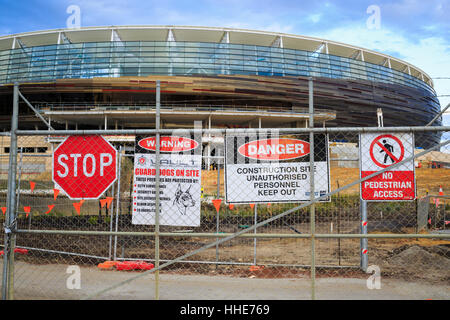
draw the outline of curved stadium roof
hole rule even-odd
[[[339,42],[304,36],[272,32],[225,28],[178,26],[109,26],[105,27],[85,27],[77,29],[60,29],[22,33],[0,37],[0,51],[27,47],[44,46],[71,43],[105,42],[110,41],[163,41],[202,42],[239,44],[282,48],[286,49],[301,50],[326,54],[343,57],[392,69],[418,79],[422,81],[432,88],[433,84],[432,79],[422,70],[406,62],[388,55],[359,47],[345,44]]]

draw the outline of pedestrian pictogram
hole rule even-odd
[[[375,138],[372,142],[369,149],[371,158],[374,163],[380,167],[385,168],[391,165],[399,162],[403,160],[404,156],[404,146],[401,140],[395,136],[388,134],[384,134],[386,135],[381,135]]]
[[[414,144],[413,135],[408,133],[369,133],[360,135],[360,176],[363,178],[376,172],[390,167],[396,164],[401,163],[392,169],[388,170],[361,183],[361,197],[364,200],[379,201],[389,201],[414,200],[416,196],[415,186],[414,160],[405,161],[405,159],[411,158],[414,154]]]
[[[397,160],[392,154],[394,151],[394,147],[386,142],[386,140],[383,140],[383,144],[382,146],[380,145],[382,149],[380,152],[385,152],[385,154],[384,163],[387,164],[387,159],[389,158],[392,162],[393,163],[398,162],[398,158]],[[379,145],[379,142],[378,143]]]

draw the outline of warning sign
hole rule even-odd
[[[225,138],[225,187],[227,203],[265,203],[310,201],[310,165],[309,160],[310,150],[309,135],[300,136],[270,137],[266,135],[254,135],[250,136],[232,135],[227,134]],[[315,135],[314,145],[315,149],[314,157],[315,179],[315,196],[319,197],[328,193],[330,189],[329,182],[328,142],[326,134]]]
[[[159,194],[160,204],[160,215],[159,220],[161,225],[182,226],[200,226],[201,170],[201,143],[198,139],[174,136],[160,136],[160,190]],[[132,224],[151,225],[155,223],[155,205],[156,193],[155,189],[156,161],[156,137],[137,137],[135,143],[133,194],[133,205]]]
[[[395,133],[377,134],[368,133],[360,135],[360,177],[363,178],[376,172],[391,166],[413,156],[414,154],[414,142],[413,135],[409,133]],[[361,196],[363,200],[380,201],[401,201],[414,200],[416,196],[414,161],[412,160],[394,168],[361,183]]]

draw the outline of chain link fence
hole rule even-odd
[[[162,130],[160,135],[151,130],[121,131],[102,131],[87,135],[82,132],[18,131],[15,204],[13,242],[2,242],[1,251],[7,243],[14,253],[10,255],[8,275],[4,276],[5,252],[2,252],[0,275],[13,287],[8,298],[25,299],[275,299],[382,298],[390,297],[447,299],[450,276],[449,228],[450,154],[446,129],[432,128],[394,132],[390,128],[367,130],[348,128],[344,129],[210,130]],[[7,223],[8,169],[10,135],[1,136],[0,206],[2,210],[0,237],[7,239],[4,232],[13,225]],[[443,134],[441,146],[432,146],[427,142],[429,134]],[[371,177],[380,167],[386,169],[384,173]],[[218,143],[203,143],[205,136]],[[313,183],[310,178],[314,169]]]

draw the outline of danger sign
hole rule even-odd
[[[387,133],[383,134],[377,133],[360,134],[360,177],[363,178],[376,172],[389,167],[413,156],[414,154],[414,142],[413,135],[409,133]],[[377,201],[401,201],[414,200],[416,196],[414,161],[411,160],[383,173],[361,183],[361,197],[364,200]]]
[[[268,134],[242,135],[225,135],[225,150],[226,154],[225,171],[226,203],[254,203],[297,202],[310,200],[310,165],[309,161],[310,149],[309,136],[283,137],[268,137]],[[319,134],[314,138],[315,153],[314,160],[315,176],[315,197],[323,196],[330,191],[327,135]]]
[[[269,139],[255,140],[239,147],[238,152],[245,157],[262,160],[287,160],[302,157],[309,153],[309,143],[298,139],[285,139],[281,138],[279,139]]]

